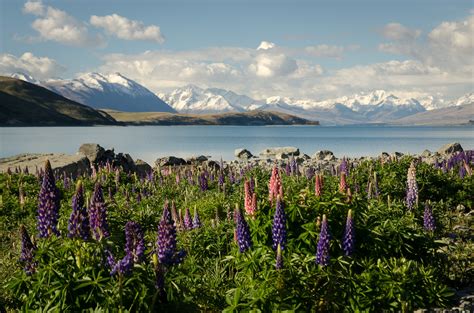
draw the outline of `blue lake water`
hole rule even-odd
[[[326,149],[334,152],[336,156],[375,156],[383,152],[421,153],[425,149],[435,151],[444,144],[455,141],[460,142],[464,149],[474,149],[474,126],[437,127],[359,126],[279,126],[263,127],[241,126],[135,126],[121,127],[113,126],[109,127],[22,127],[0,128],[0,158],[26,152],[34,153],[59,152],[72,154],[76,152],[81,143],[90,142],[98,143],[106,148],[115,148],[115,152],[129,153],[133,158],[139,158],[152,163],[157,157],[172,155],[183,157],[202,155],[210,155],[214,159],[234,160],[234,149],[243,147],[249,149],[253,154],[257,154],[265,148],[276,146],[297,146],[304,153],[311,155],[318,150]]]

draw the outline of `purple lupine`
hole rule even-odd
[[[435,221],[431,207],[428,202],[425,205],[424,214],[423,218],[424,228],[426,231],[433,232],[435,229]]]
[[[167,206],[165,205],[161,221],[159,223],[158,229],[158,233],[156,245],[156,253],[161,264],[170,265],[180,263],[184,257],[184,250],[179,251],[181,252],[176,253],[176,229],[171,217],[171,214]]]
[[[317,247],[316,260],[316,264],[320,264],[322,266],[327,266],[329,263],[329,249],[330,237],[326,215],[323,215],[321,226],[321,230],[320,232],[319,239]]]
[[[101,185],[97,182],[94,188],[94,193],[92,198],[90,202],[89,213],[89,219],[90,225],[93,235],[96,240],[100,240],[109,236],[109,233],[107,221],[107,212],[106,207],[103,196],[102,189]]]
[[[122,259],[118,261],[116,261],[112,253],[108,250],[106,250],[105,254],[106,252],[107,263],[110,269],[110,275],[112,276],[116,274],[123,275],[129,274],[131,271],[133,267],[133,263],[132,258],[128,254]]]
[[[130,220],[125,226],[125,236],[126,240],[125,249],[126,255],[129,255],[134,263],[138,263],[142,261],[144,256],[145,246],[144,235],[140,225],[136,222]]]
[[[69,219],[68,228],[68,238],[81,238],[85,240],[89,239],[90,235],[90,231],[89,218],[86,208],[84,204],[84,192],[82,182],[83,181],[79,180],[76,187],[76,191],[72,198],[72,211]]]
[[[208,190],[208,181],[207,176],[205,172],[204,172],[199,175],[199,184],[202,192]]]
[[[339,167],[339,173],[345,173],[346,176],[349,176],[349,170],[347,161],[345,157],[344,156]]]
[[[283,268],[283,264],[282,249],[279,243],[277,247],[276,262],[275,266],[277,270],[279,270]]]
[[[287,235],[286,226],[286,217],[282,201],[281,201],[280,197],[277,197],[276,205],[276,209],[273,220],[272,231],[273,248],[275,251],[279,245],[283,251],[286,246]]]
[[[249,227],[243,215],[240,211],[241,210],[236,210],[237,228],[237,240],[239,248],[239,251],[242,253],[251,248],[252,246],[252,241],[251,239]]]
[[[24,225],[20,225],[21,247],[20,262],[22,262],[24,266],[24,270],[28,276],[36,272],[36,270],[38,263],[34,259],[34,255],[37,248],[32,242],[30,237]]]
[[[190,210],[189,208],[186,208],[184,219],[184,228],[187,230],[189,230],[193,228],[193,223],[191,215]]]
[[[407,183],[406,200],[406,204],[408,209],[410,210],[414,208],[414,207],[418,202],[418,188],[416,180],[416,173],[415,162],[414,164],[413,160],[408,170],[407,177]]]
[[[198,212],[196,206],[194,209],[194,215],[192,223],[192,227],[193,229],[198,228],[200,228],[202,226]]]
[[[350,256],[353,254],[355,246],[355,239],[354,220],[352,215],[352,211],[351,208],[348,212],[345,229],[344,233],[343,244],[343,249],[346,256]]]
[[[45,238],[51,236],[52,234],[59,235],[59,231],[57,229],[57,225],[59,217],[60,199],[59,191],[55,184],[55,178],[49,160],[46,160],[41,189],[39,194],[38,215],[38,221],[37,226],[39,233],[39,237]]]

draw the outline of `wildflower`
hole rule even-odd
[[[200,228],[202,226],[197,209],[195,206],[194,211],[194,215],[192,223],[192,228]]]
[[[97,183],[95,184],[93,196],[90,203],[89,214],[89,220],[91,229],[95,239],[100,240],[109,236],[109,233],[107,221],[107,212],[106,207],[103,196],[101,184]]]
[[[321,174],[317,174],[315,177],[315,194],[318,198],[319,197],[322,195],[323,183],[323,176]]]
[[[21,251],[20,260],[24,265],[24,269],[27,275],[30,275],[36,272],[36,270],[38,263],[34,259],[34,255],[37,248],[32,242],[30,237],[24,225],[20,225],[21,245]]]
[[[142,230],[139,224],[133,221],[128,221],[125,227],[125,234],[126,242],[125,249],[126,255],[130,256],[133,263],[138,263],[142,261],[144,254],[145,248],[144,235]]]
[[[343,241],[343,249],[346,256],[350,256],[353,254],[354,250],[355,239],[354,220],[352,216],[352,210],[349,210],[348,212],[345,229]]]
[[[273,221],[272,232],[273,248],[275,251],[279,245],[283,251],[286,245],[286,237],[287,233],[286,228],[286,217],[281,199],[278,196],[276,203],[276,209]]]
[[[269,200],[272,202],[274,198],[276,198],[278,195],[282,186],[282,184],[278,169],[275,165],[272,170],[272,172],[269,184]]]
[[[244,184],[244,195],[245,193],[244,200],[244,206],[246,214],[250,215],[250,216],[254,217],[256,213],[257,203],[256,194],[254,191],[254,186],[252,178],[251,180],[246,180]]]
[[[193,228],[193,222],[191,216],[190,209],[188,208],[186,208],[186,210],[184,218],[184,228],[187,230],[189,230]]]
[[[184,250],[179,251],[181,252],[176,253],[176,229],[171,217],[168,207],[165,205],[161,221],[159,223],[158,229],[158,233],[156,245],[156,253],[160,262],[165,265],[169,265],[176,264],[181,262],[184,255]]]
[[[249,227],[244,217],[240,211],[241,210],[235,210],[237,211],[236,215],[237,223],[236,221],[237,227],[236,232],[237,238],[237,242],[239,247],[239,251],[242,253],[251,248],[252,246],[252,240],[251,240]]]
[[[341,172],[340,176],[339,191],[339,192],[344,193],[347,191],[348,186],[346,180],[346,176],[345,172]]]
[[[59,191],[55,184],[55,178],[49,160],[46,160],[41,189],[39,194],[38,215],[38,225],[39,237],[48,237],[54,234],[58,236],[59,232],[57,229],[57,225],[59,217],[60,200],[59,195]]]
[[[326,215],[323,215],[322,219],[320,235],[319,236],[319,241],[317,247],[316,260],[316,264],[320,264],[322,266],[327,266],[329,263],[329,249],[330,237],[328,228],[328,224],[327,220]]]
[[[339,171],[341,174],[344,173],[346,177],[347,176],[349,175],[349,170],[347,161],[345,157],[344,156],[339,167]]]
[[[81,180],[78,180],[76,188],[76,192],[72,198],[72,211],[69,219],[68,228],[68,238],[81,238],[85,240],[89,239],[90,233],[89,217],[88,216],[87,210],[84,204],[84,195],[83,186]]]
[[[435,229],[435,221],[432,210],[428,202],[425,205],[423,220],[424,224],[424,228],[426,231],[433,232]]]
[[[407,183],[406,200],[406,204],[409,210],[413,209],[413,208],[418,202],[418,188],[416,180],[416,171],[415,164],[416,163],[412,162],[408,170],[407,177]]]

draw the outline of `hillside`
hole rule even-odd
[[[49,90],[34,84],[23,81],[18,79],[0,76],[0,126],[70,126],[93,125],[109,125],[116,124],[115,120],[107,114],[65,98]]]
[[[468,124],[472,120],[474,120],[474,102],[458,105],[445,108],[422,112],[406,117],[393,121],[392,124],[403,125],[453,125]]]
[[[272,125],[319,125],[319,122],[306,120],[306,119],[283,113],[263,111],[254,111],[239,113],[201,114],[179,114],[156,112],[139,112],[135,113],[106,110],[107,113],[118,121],[126,124],[139,125],[238,125],[249,126]]]

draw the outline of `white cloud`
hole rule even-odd
[[[273,42],[263,41],[262,41],[258,47],[257,50],[266,50],[274,48],[276,46]]]
[[[68,14],[66,12],[50,6],[45,6],[39,1],[30,1],[25,3],[23,10],[25,13],[37,16],[39,17],[32,22],[32,28],[37,31],[41,40],[48,40],[74,46],[100,46],[104,44],[103,39],[99,36],[95,36],[89,33],[87,26],[82,22],[77,20]]]
[[[107,33],[115,36],[118,38],[126,40],[144,40],[153,41],[159,43],[164,43],[164,38],[159,27],[155,25],[146,26],[140,21],[131,20],[116,14],[111,14],[113,15],[101,16],[92,15],[89,22],[96,27],[104,29]]]
[[[34,55],[30,52],[27,52],[19,57],[9,54],[0,54],[0,73],[4,75],[9,75],[18,72],[29,74],[35,78],[40,79],[45,79],[57,76],[64,72],[66,70],[64,66],[59,65],[56,61],[47,57],[38,57]]]
[[[387,38],[388,39],[400,41],[401,40],[413,40],[417,38],[421,35],[421,30],[411,29],[402,25],[398,23],[389,23],[383,27],[382,32],[383,36]]]
[[[335,46],[331,45],[321,44],[322,45],[310,46],[309,46],[305,48],[305,52],[312,56],[319,57],[325,57],[341,59],[346,49],[342,46]]]
[[[261,53],[256,56],[255,60],[249,67],[250,71],[256,75],[260,77],[270,77],[287,75],[292,73],[298,68],[295,60],[291,58],[284,54]]]

